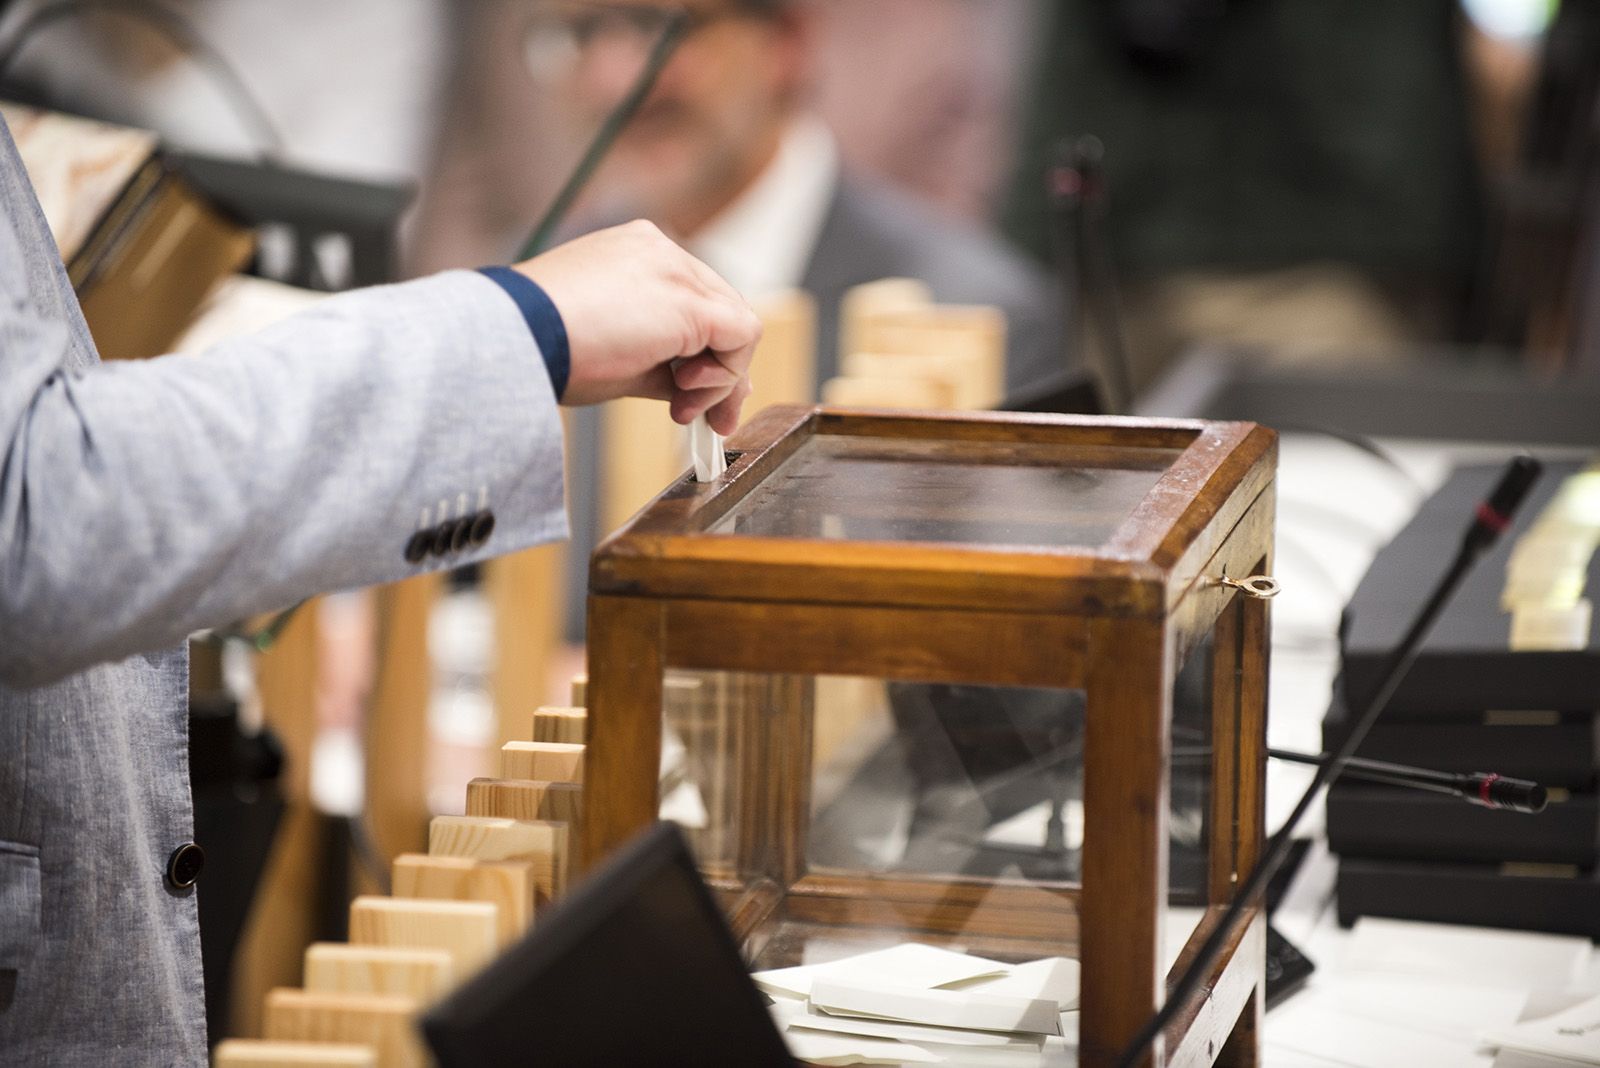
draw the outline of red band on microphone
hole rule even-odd
[[[1479,791],[1480,799],[1485,806],[1492,808],[1498,807],[1491,798],[1491,789],[1494,783],[1502,777],[1496,773],[1490,773],[1480,782]]]
[[[1476,517],[1479,523],[1488,528],[1497,535],[1503,533],[1510,525],[1510,518],[1496,511],[1485,501],[1478,505],[1476,512]]]
[[[1051,174],[1051,192],[1058,197],[1064,197],[1077,196],[1084,192],[1086,184],[1080,172],[1071,168],[1060,168]]]

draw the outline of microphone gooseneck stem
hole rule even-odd
[[[1081,294],[1083,307],[1068,307],[1069,316],[1093,315],[1102,345],[1098,360],[1107,411],[1120,414],[1131,409],[1134,392],[1115,269],[1104,240],[1105,210],[1104,145],[1094,136],[1084,136],[1058,146],[1057,160],[1048,174],[1048,193],[1055,217],[1056,253],[1064,294]]]
[[[1341,777],[1358,779],[1420,789],[1453,794],[1457,792],[1456,777],[1449,773],[1356,758],[1352,758],[1346,765]],[[1324,766],[1329,760],[1328,754],[1312,754],[1269,747],[1268,756],[1273,759],[1312,766]]]
[[[546,250],[574,203],[620,135],[653,89],[662,72],[691,27],[692,19],[688,12],[682,10],[673,13],[651,51],[642,72],[618,105],[607,116],[577,165],[552,202],[518,255],[518,260],[527,260]]]
[[[1294,831],[1309,810],[1317,794],[1339,776],[1393,696],[1419,654],[1422,642],[1469,570],[1505,529],[1542,469],[1538,462],[1525,455],[1511,460],[1492,494],[1480,505],[1455,557],[1381,671],[1379,684],[1344,741],[1318,769],[1282,828],[1270,838],[1259,862],[1237,890],[1225,913],[1179,980],[1170,986],[1163,1005],[1134,1037],[1117,1062],[1120,1068],[1133,1068],[1181,1009],[1193,998],[1248,909],[1256,903],[1289,852]]]
[[[1486,808],[1530,814],[1543,811],[1548,801],[1548,791],[1538,783],[1485,772],[1462,773],[1446,772],[1374,760],[1351,758],[1346,764],[1341,777],[1386,784],[1408,789],[1446,794]],[[1283,761],[1319,766],[1331,760],[1329,754],[1311,754],[1269,747],[1268,756]]]

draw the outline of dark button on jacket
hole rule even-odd
[[[404,556],[407,562],[414,564],[420,563],[427,557],[433,546],[435,535],[433,528],[416,531],[405,545]]]
[[[470,538],[471,544],[475,547],[482,546],[492,535],[496,522],[494,514],[490,511],[483,511],[474,516],[472,520]]]
[[[203,868],[205,858],[203,849],[192,841],[178,847],[169,858],[166,874],[167,881],[173,888],[184,890],[194,886]]]

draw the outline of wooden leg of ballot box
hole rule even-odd
[[[372,994],[409,997],[426,1004],[445,994],[454,984],[456,974],[453,956],[445,949],[410,948],[334,943],[317,943],[307,948],[304,969],[304,987],[307,991],[330,993]]]
[[[370,1045],[300,1042],[276,1042],[234,1039],[219,1043],[213,1052],[212,1068],[378,1068],[377,1052]]]
[[[371,896],[355,898],[350,907],[350,942],[354,945],[372,945],[405,948],[442,949],[450,953],[458,981],[467,978],[492,957],[499,947],[499,922],[496,906],[484,902],[409,900]]]
[[[532,863],[525,861],[487,861],[464,857],[407,854],[395,859],[392,871],[393,896],[402,899],[425,899],[486,902],[496,906],[499,919],[499,939],[502,946],[520,937],[532,923],[536,880]]]
[[[425,1068],[430,1063],[413,1020],[420,1007],[415,999],[395,996],[316,993],[292,989],[279,989],[269,992],[265,1001],[264,1033],[268,1040],[287,1042],[302,1041],[344,1043],[370,1046],[377,1052],[377,1068]]]
[[[659,788],[655,769],[659,769],[662,739],[662,607],[647,600],[593,595],[588,602],[589,664],[606,664],[606,672],[590,671],[586,695],[589,713],[585,787],[605,803],[586,807],[579,853],[586,867],[592,868],[658,818]],[[647,775],[635,774],[634,767],[651,769]]]
[[[1213,788],[1212,823],[1215,828],[1234,828],[1233,833],[1214,832],[1209,863],[1211,874],[1209,897],[1213,907],[1224,906],[1232,900],[1234,889],[1259,862],[1265,836],[1266,689],[1270,626],[1268,602],[1237,595],[1219,618],[1214,633],[1212,668],[1213,760],[1212,781],[1219,788],[1237,784],[1237,789]],[[1235,1068],[1252,1068],[1259,1063],[1264,1009],[1264,990],[1258,982],[1247,996],[1216,1063]],[[1242,943],[1241,952],[1264,954],[1263,938]],[[1269,561],[1261,561],[1250,573],[1271,574]]]
[[[464,857],[489,861],[524,861],[531,866],[536,902],[541,904],[558,899],[565,892],[569,829],[564,823],[462,816],[436,816],[430,827],[429,849],[430,855]]]
[[[1111,1068],[1127,1043],[1157,1010],[1162,994],[1161,927],[1168,886],[1168,770],[1173,652],[1163,621],[1112,617],[1090,623],[1084,767],[1085,837],[1080,921],[1083,988],[1081,999],[1079,1063],[1084,1068]],[[1141,1064],[1157,1063],[1149,1056]]]

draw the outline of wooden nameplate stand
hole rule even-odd
[[[892,279],[857,287],[846,296],[842,306],[838,376],[822,384],[822,403],[835,407],[925,410],[988,410],[1004,400],[1007,325],[1003,311],[993,306],[936,305],[927,287],[913,281]]]
[[[401,854],[392,865],[392,896],[365,895],[350,904],[350,943],[316,943],[305,951],[302,989],[274,988],[264,999],[263,1040],[230,1040],[218,1045],[212,1059],[217,1068],[425,1068],[430,1062],[415,1023],[420,1011],[474,973],[535,923],[536,913],[563,895],[571,866],[571,828],[581,813],[583,736],[587,716],[581,707],[538,709],[529,723],[535,742],[508,743],[502,779],[476,781],[468,786],[468,816],[436,816],[429,829],[428,854]],[[515,778],[523,770],[533,770],[536,753],[539,771],[553,774],[537,780]]]

